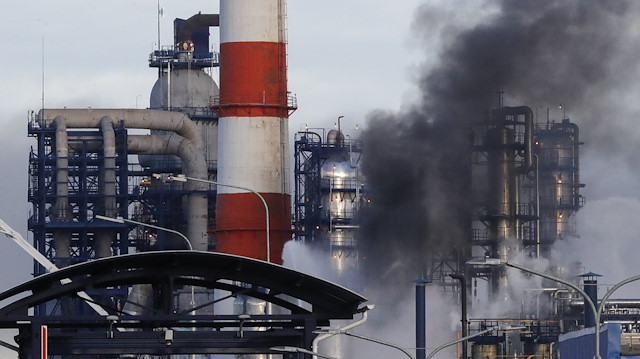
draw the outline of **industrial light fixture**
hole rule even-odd
[[[506,265],[507,261],[505,260],[500,259],[496,258],[476,258],[478,259],[473,259],[466,262],[466,264],[471,265],[478,265],[497,266]]]
[[[369,304],[367,305],[366,305],[357,309],[355,312],[356,313],[362,313],[371,310],[375,308],[375,304]]]

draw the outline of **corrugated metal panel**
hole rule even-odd
[[[581,330],[560,335],[559,340],[559,348],[561,359],[570,359],[593,358],[595,350],[595,332],[594,328],[588,328]],[[600,354],[602,358],[613,359],[621,359],[621,328],[619,324],[606,324],[601,327],[600,340]]]

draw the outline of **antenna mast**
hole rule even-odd
[[[162,11],[160,5],[160,0],[158,0],[157,3],[157,13],[158,19],[157,23],[158,29],[157,28],[158,36],[158,50],[161,50],[160,33],[160,19],[162,15]]]
[[[42,86],[41,108],[44,109],[45,107],[45,39],[43,35],[42,42],[42,81],[41,88]]]

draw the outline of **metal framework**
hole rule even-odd
[[[294,235],[297,240],[310,243],[318,239],[320,226],[322,222],[321,205],[321,167],[327,160],[329,156],[323,149],[322,137],[318,134],[314,132],[303,132],[299,140],[296,137],[295,146],[295,155],[294,153],[295,165],[294,174],[295,178],[294,201],[294,225],[295,231]]]
[[[310,349],[316,328],[328,326],[332,319],[352,319],[366,299],[356,293],[327,281],[277,265],[244,257],[210,252],[184,251],[159,251],[105,258],[75,265],[41,276],[1,293],[0,300],[14,300],[0,308],[0,328],[18,328],[19,359],[39,357],[43,342],[48,343],[48,355],[102,355],[145,354],[158,355],[181,354],[243,354],[276,353],[269,348],[276,346],[292,346]],[[134,285],[153,286],[152,307],[146,308],[149,314],[124,313],[120,303],[112,298],[104,298],[95,300],[111,315],[102,318],[94,313],[70,315],[35,316],[27,314],[30,309],[47,302],[80,301],[75,294],[84,291],[89,294],[103,288]],[[257,298],[272,304],[274,314],[243,316],[224,314],[200,314],[201,312],[212,313],[214,304],[240,295]],[[190,286],[221,292],[221,297],[185,310],[178,310],[175,294]],[[43,325],[48,329],[46,339],[40,335]]]
[[[89,223],[90,215],[100,204],[104,197],[99,191],[99,177],[104,158],[96,150],[102,146],[102,137],[99,131],[68,131],[69,142],[74,151],[69,157],[69,192],[68,199],[76,222],[56,220],[50,217],[48,211],[57,198],[55,191],[56,165],[57,156],[55,150],[55,127],[41,128],[32,118],[28,125],[28,135],[37,139],[37,148],[31,150],[29,158],[29,179],[28,199],[34,207],[28,221],[28,228],[34,234],[34,246],[48,258],[55,259],[55,247],[53,243],[53,231],[69,231],[73,233],[72,240],[71,264],[85,261],[93,257],[92,248],[93,233],[104,227],[103,223]],[[126,144],[127,138],[126,130],[121,126],[115,126],[116,144],[120,149],[115,160],[117,168],[116,174],[117,188],[116,201],[119,215],[126,216],[127,204],[132,200],[128,186],[128,173]],[[127,254],[129,246],[126,229],[122,227],[113,243],[112,251],[117,254]],[[33,272],[40,275],[44,271],[36,264]]]
[[[333,226],[351,225],[354,217],[354,212],[344,210],[332,215],[330,209],[323,207],[322,198],[332,195],[343,198],[347,193],[352,194],[359,193],[357,200],[364,198],[365,185],[350,178],[338,181],[332,176],[323,176],[322,168],[329,161],[338,159],[348,163],[352,154],[360,155],[362,151],[362,141],[351,139],[341,140],[336,143],[323,143],[321,135],[312,131],[299,132],[300,138],[295,140],[295,179],[294,202],[295,210],[294,214],[295,236],[298,240],[311,242],[326,239],[324,233],[331,230]]]
[[[69,153],[68,158],[68,199],[73,219],[59,219],[51,215],[51,210],[60,195],[56,191],[56,178],[58,155],[56,151],[55,127],[42,127],[32,117],[28,124],[28,136],[36,138],[37,146],[31,150],[29,158],[29,186],[28,199],[32,206],[32,211],[28,221],[28,229],[33,233],[34,247],[48,259],[59,267],[85,262],[95,258],[94,243],[96,234],[106,232],[113,233],[111,252],[115,255],[127,254],[134,250],[141,251],[163,249],[182,249],[185,243],[162,231],[157,231],[125,224],[112,223],[93,219],[95,213],[103,213],[105,194],[100,190],[101,173],[104,169],[103,136],[100,130],[67,130]],[[126,218],[133,217],[142,222],[182,230],[185,222],[182,200],[189,192],[182,189],[174,189],[156,180],[153,184],[149,178],[155,168],[144,168],[132,162],[127,149],[127,131],[122,124],[115,124],[116,157],[115,161],[116,185],[115,202],[117,215]],[[59,258],[54,238],[60,232],[71,233],[70,254],[69,258]],[[107,289],[101,296],[125,298],[128,288],[114,288]],[[54,307],[38,306],[35,313],[49,316],[52,312],[61,310],[60,306]],[[42,275],[46,272],[39,264],[34,262],[34,276]],[[215,205],[215,190],[208,190],[212,209]],[[210,114],[201,114],[200,118],[209,118]],[[210,218],[215,213],[210,209]],[[72,310],[85,310],[80,307]]]

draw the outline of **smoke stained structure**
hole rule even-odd
[[[490,9],[484,18],[475,19],[472,27],[446,26],[447,18],[438,23],[435,14],[442,14],[441,4],[426,4],[417,11],[414,27],[418,35],[449,31],[438,39],[443,43],[435,63],[430,60],[417,77],[421,100],[400,113],[375,112],[370,115],[363,139],[367,148],[363,155],[363,168],[372,198],[372,205],[363,212],[361,241],[369,277],[389,284],[412,280],[428,271],[434,263],[427,260],[435,253],[463,254],[470,243],[470,222],[472,206],[470,198],[469,154],[473,122],[481,120],[486,110],[498,107],[498,92],[504,91],[503,106],[527,105],[537,110],[562,103],[569,106],[569,114],[581,127],[583,140],[587,142],[591,153],[598,153],[604,158],[614,155],[620,159],[622,171],[631,168],[640,134],[629,130],[629,118],[637,117],[638,105],[628,103],[629,96],[618,96],[627,91],[638,93],[635,84],[638,74],[638,26],[634,22],[640,13],[640,3],[629,1],[532,0],[526,1],[487,1]],[[425,49],[432,55],[432,37],[420,36],[426,40]],[[583,156],[582,163],[590,161]]]

